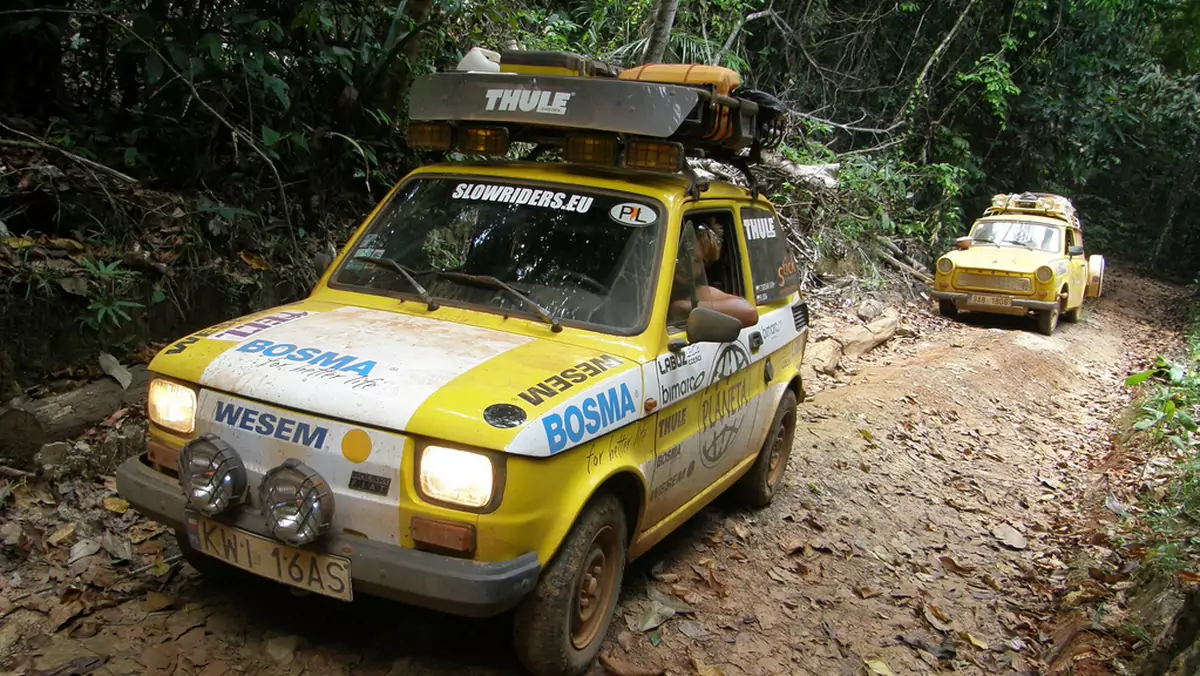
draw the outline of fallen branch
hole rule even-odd
[[[718,65],[724,54],[729,51],[743,27],[750,22],[766,16],[774,15],[774,10],[769,8],[767,9],[752,13],[741,18],[734,28],[724,44],[710,59],[710,65]]]
[[[133,184],[140,183],[135,179],[111,168],[78,155],[67,150],[42,141],[32,136],[11,128],[0,122],[0,128],[10,133],[29,139],[28,141],[23,141],[0,139],[0,145],[5,146],[32,149],[53,150],[65,156],[73,161],[117,179]]]
[[[941,58],[951,43],[968,15],[979,0],[969,0],[949,32],[928,59],[913,85],[908,97],[895,118],[891,128],[894,128],[903,122],[909,113],[911,107],[924,88],[929,73]]]
[[[914,258],[908,255],[889,239],[882,236],[877,236],[877,239],[895,254],[900,259],[908,263],[921,272],[928,272],[928,268]]]
[[[898,260],[887,252],[881,252],[882,258],[890,263],[898,269],[911,275],[921,281],[928,283],[934,281],[932,277]]]
[[[0,477],[11,478],[25,478],[34,476],[33,473],[2,465],[0,465]]]
[[[19,467],[33,467],[34,456],[45,444],[72,438],[81,434],[90,426],[102,421],[114,411],[124,406],[138,404],[145,397],[149,375],[143,366],[135,366],[129,369],[133,379],[128,389],[122,388],[116,380],[108,377],[89,383],[75,390],[41,399],[0,408],[0,455],[8,462]]]

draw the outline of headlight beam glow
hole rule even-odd
[[[195,391],[190,387],[162,379],[154,379],[149,386],[147,404],[148,414],[152,422],[166,429],[183,434],[190,434],[194,431],[197,400]]]
[[[425,495],[436,500],[473,508],[485,507],[492,499],[494,487],[494,472],[491,460],[487,456],[473,452],[436,446],[426,446],[420,459],[420,488]]]

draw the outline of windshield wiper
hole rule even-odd
[[[481,275],[459,272],[439,271],[439,276],[447,279],[481,285],[504,291],[530,308],[543,320],[551,325],[551,330],[556,333],[562,331],[562,325],[558,319],[551,316],[549,312],[539,304],[526,296],[507,283],[493,276],[487,275]]]
[[[415,278],[410,269],[398,262],[389,258],[377,258],[360,255],[351,259],[393,270],[399,274],[410,283],[422,300],[426,302],[428,311],[433,311],[439,309],[439,304]]]

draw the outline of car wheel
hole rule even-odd
[[[783,482],[795,432],[797,399],[790,389],[785,391],[774,418],[771,429],[755,463],[733,488],[733,492],[736,497],[752,507],[761,508],[770,504],[777,489]]]
[[[1057,325],[1060,314],[1061,303],[1050,310],[1046,310],[1038,311],[1037,318],[1037,323],[1039,332],[1047,336],[1052,336]]]
[[[574,676],[585,673],[591,666],[606,636],[619,596],[627,554],[628,528],[625,512],[615,495],[604,493],[593,499],[584,510],[552,561],[543,572],[534,591],[519,603],[515,613],[514,644],[517,655],[524,667],[537,676]]]
[[[956,319],[958,316],[958,310],[954,302],[949,300],[939,300],[939,313],[944,317],[950,319]]]
[[[1062,320],[1068,323],[1077,323],[1081,320],[1083,312],[1082,300],[1080,305],[1073,309],[1062,313]]]

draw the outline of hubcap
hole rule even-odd
[[[606,526],[596,533],[585,557],[576,586],[575,612],[571,620],[571,639],[575,648],[581,650],[590,644],[599,634],[615,592],[615,581],[617,572],[619,547],[615,530]]]
[[[781,479],[786,465],[786,459],[791,441],[789,431],[791,429],[794,413],[789,411],[780,422],[771,450],[768,467],[767,480],[769,487],[774,488]]]

